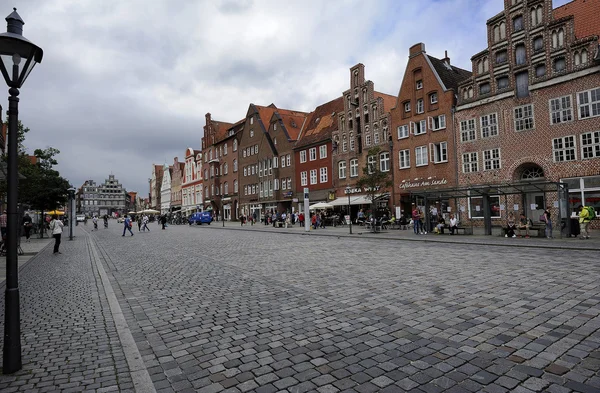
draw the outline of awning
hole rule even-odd
[[[367,195],[351,195],[350,198],[350,205],[356,205],[371,204],[371,201]],[[336,206],[347,206],[349,203],[348,198],[346,195],[345,197],[341,197],[334,200],[330,202],[327,202],[331,205]]]

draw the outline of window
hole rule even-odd
[[[380,153],[380,171],[382,172],[386,172],[390,171],[390,153],[388,152],[384,152]]]
[[[429,117],[429,128],[433,131],[441,130],[442,129],[446,128],[445,117],[445,115],[438,115],[440,116]]]
[[[357,159],[353,159],[351,160],[350,161],[350,177],[357,177],[358,175],[358,161]]]
[[[542,6],[540,5],[536,7],[531,9],[531,24],[532,26],[536,26],[541,23],[542,23]]]
[[[234,193],[238,193],[238,181],[236,180],[234,180],[233,185],[234,189]]]
[[[300,174],[301,182],[301,186],[307,186],[307,173],[306,171],[302,171]]]
[[[489,70],[489,64],[488,59],[487,57],[483,57],[485,58],[479,60],[478,63],[478,74],[482,74],[488,72]]]
[[[535,71],[536,77],[541,77],[545,76],[546,72],[546,69],[545,64],[539,64],[535,66]]]
[[[409,136],[408,125],[400,125],[402,126],[398,126],[397,130],[398,134],[398,139],[401,139],[406,138]]]
[[[507,51],[505,50],[501,50],[496,52],[496,64],[500,64],[506,62],[507,60]]]
[[[581,51],[576,51],[574,54],[574,65],[577,66],[587,64],[588,60],[588,54],[586,49],[582,49]]]
[[[226,176],[228,173],[228,165],[229,164],[225,163],[223,168],[223,172]]]
[[[432,104],[436,104],[438,101],[437,93],[436,92],[429,94],[430,99],[430,103]]]
[[[286,157],[286,166],[289,167],[291,166],[291,154],[287,154]]]
[[[497,79],[497,89],[500,90],[505,89],[509,87],[509,77],[507,76],[502,76],[498,78]]]
[[[565,71],[566,65],[565,59],[564,57],[561,57],[554,59],[554,72],[561,72]]]
[[[257,143],[254,147],[254,154],[258,154],[258,145]]]
[[[415,148],[416,166],[423,166],[428,164],[427,150],[427,146],[420,146]]]
[[[373,134],[373,141],[375,145],[379,144],[380,142],[379,132],[375,131]]]
[[[376,168],[376,157],[374,156],[368,156],[367,163],[368,173],[371,174],[375,172]]]
[[[528,85],[529,81],[528,72],[527,71],[523,72],[522,72],[515,75],[516,83],[516,94],[518,98],[522,98],[530,96],[529,95],[529,89]]]
[[[469,214],[470,218],[484,218],[483,197],[471,197],[468,199],[469,209]],[[489,206],[490,214],[491,218],[501,218],[500,201],[500,196],[489,196]]]
[[[348,148],[347,138],[345,134],[343,136],[342,148],[343,152],[347,152]]]
[[[506,26],[505,22],[502,22],[498,25],[494,26],[493,30],[494,42],[497,42],[506,38]]]
[[[477,172],[478,170],[478,153],[476,152],[472,152],[470,153],[464,153],[462,157],[463,157],[463,171],[464,173],[468,173]]]
[[[227,144],[226,142],[223,146],[223,154],[226,155],[228,154]]]
[[[236,172],[238,171],[238,164],[236,159],[234,159],[233,162],[233,171]]]
[[[278,157],[274,157],[273,160],[273,167],[276,168],[278,167],[278,161],[279,161]],[[282,156],[281,161],[281,168],[285,168],[286,165],[285,156]]]
[[[416,113],[423,113],[424,111],[424,104],[423,99],[419,99],[417,100]]]
[[[557,138],[553,139],[553,150],[554,162],[572,161],[576,159],[576,155],[575,136],[567,136],[565,137]]]
[[[518,16],[513,19],[513,28],[515,32],[523,29],[523,18],[522,16]]]
[[[233,143],[233,147],[232,149],[233,151],[237,151],[238,147],[238,145],[237,140],[234,139]]]
[[[495,170],[500,169],[500,152],[499,148],[494,148],[496,149],[486,150],[484,152],[484,170]]]
[[[600,88],[596,88],[591,90],[578,93],[579,118],[582,119],[599,116],[600,114]]]
[[[463,99],[467,100],[473,97],[473,89],[472,87],[468,87],[463,90]]]
[[[319,158],[322,159],[327,158],[327,146],[325,145],[323,145],[319,147]]]
[[[558,98],[552,99],[549,102],[550,108],[551,124],[559,124],[559,123],[572,121],[572,113],[571,96],[566,96]]]
[[[481,84],[479,87],[480,91],[480,95],[482,95],[490,93],[491,89],[491,87],[489,82],[488,82]]]
[[[306,161],[306,150],[302,150],[301,152],[300,150],[300,163],[305,163]]]
[[[250,137],[253,137],[254,136],[254,132],[252,128],[250,131]],[[253,119],[251,117],[251,124],[253,123]]]
[[[418,80],[416,83],[416,89],[419,90],[423,88],[423,84],[422,80]]]
[[[410,101],[404,103],[404,110],[405,112],[409,112],[411,111],[410,102]]]
[[[529,104],[530,105],[526,105],[514,108],[514,116],[515,130],[518,131],[533,129],[535,125],[534,120],[533,105]]]
[[[498,135],[498,126],[497,113],[485,115],[480,118],[481,132],[481,137],[484,138],[490,137]]]
[[[538,36],[534,38],[533,42],[533,46],[534,52],[539,52],[543,50],[544,43],[543,42],[543,38],[542,36]]]
[[[515,46],[515,59],[516,65],[522,65],[526,63],[527,61],[526,49],[524,44],[519,44]]]
[[[250,124],[252,125],[254,122],[254,118],[252,117],[250,117]],[[251,131],[251,137],[252,135],[252,129]]]
[[[225,182],[224,185],[224,194],[227,195],[229,194],[229,189],[228,182]]]
[[[350,150],[353,151],[354,151],[355,147],[355,140],[353,134],[354,133],[350,133],[349,140],[350,138]]]
[[[581,139],[582,159],[600,158],[600,131],[596,131],[587,133],[581,135]]]
[[[364,122],[365,124],[369,124],[369,115],[368,108],[369,107],[365,106],[363,112],[364,110]]]
[[[399,153],[399,165],[400,169],[410,168],[410,150],[406,149],[407,150],[401,150]]]
[[[434,143],[430,144],[431,153],[433,156],[432,158],[434,163],[440,163],[447,162],[448,160],[447,142],[441,142],[439,143]]]
[[[564,43],[564,32],[563,28],[560,28],[560,29],[552,31],[551,35],[552,43],[552,48],[555,49],[563,47]]]
[[[309,151],[309,160],[312,161],[316,160],[317,158],[316,152],[316,148],[310,148]]]
[[[242,153],[243,151],[243,157],[245,158],[247,156],[246,152],[247,154],[247,150],[245,149],[243,149]]]
[[[370,146],[371,144],[371,135],[370,133],[366,133],[365,136],[365,146]]]
[[[320,180],[319,178],[320,183],[326,183],[328,179],[327,171],[327,167],[323,167],[319,169],[320,173]]]
[[[414,135],[418,135],[425,134],[426,132],[426,120],[422,120],[418,122],[411,122],[411,128],[412,132]]]
[[[344,161],[340,161],[338,164],[338,177],[341,179],[345,179],[346,177],[346,162]]]
[[[461,133],[461,142],[465,142],[475,140],[476,138],[476,132],[475,119],[471,119],[467,120],[461,121],[460,125]]]

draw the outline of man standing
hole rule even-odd
[[[144,215],[142,219],[142,225],[143,223],[142,230],[143,231],[145,231],[147,229],[149,232],[150,230],[147,225],[149,220],[147,215]]]
[[[162,215],[160,218],[160,222],[162,226],[162,228],[164,231],[166,226],[167,220],[167,219],[166,215]]]
[[[580,205],[579,210],[579,215],[580,235],[580,239],[589,239],[589,234],[588,229],[589,223],[590,221],[588,208]]]
[[[125,215],[124,220],[124,227],[122,236],[125,236],[126,231],[127,231],[128,229],[132,236],[134,235],[131,229],[132,223],[132,222],[128,215]]]
[[[23,224],[26,238],[26,242],[30,242],[30,237],[31,231],[33,224],[32,225],[32,220],[28,213],[25,213],[25,215],[23,218]]]

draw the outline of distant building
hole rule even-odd
[[[92,180],[86,180],[81,187],[78,194],[78,213],[90,216],[102,216],[106,214],[110,216],[121,215],[127,212],[127,192],[112,173],[101,185]]]

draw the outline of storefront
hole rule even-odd
[[[600,176],[591,176],[587,177],[581,177],[561,179],[561,182],[568,184],[570,212],[568,212],[571,217],[577,214],[580,206],[592,206],[598,214],[600,211]],[[600,227],[600,222],[596,220],[589,225],[593,228],[596,228]]]

